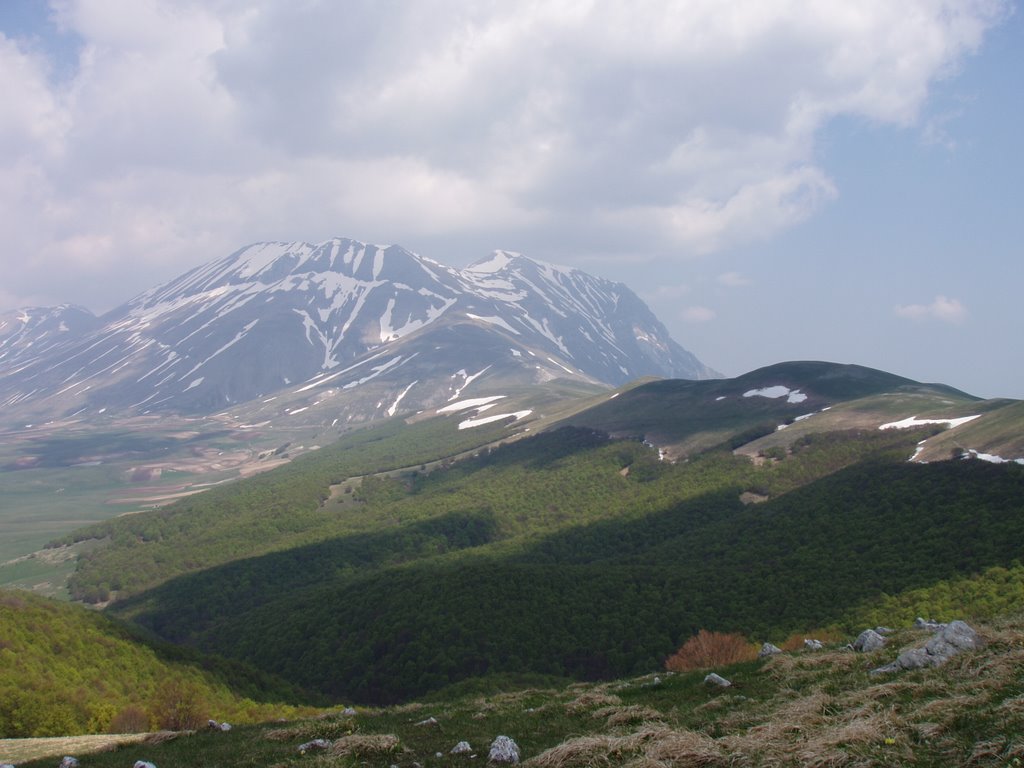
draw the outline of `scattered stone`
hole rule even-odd
[[[420,727],[434,727],[439,726],[439,721],[435,717],[431,716],[424,720],[415,723],[415,726]]]
[[[223,732],[229,732],[232,728],[231,724],[227,722],[222,722],[219,727],[219,730]]]
[[[305,754],[308,752],[317,752],[326,750],[331,746],[332,742],[326,739],[318,738],[311,741],[299,745],[298,750],[300,754]]]
[[[721,687],[731,687],[731,682],[716,673],[709,673],[704,679],[705,684],[712,684]]]
[[[439,759],[443,757],[443,754],[440,752],[436,752],[434,757]]]
[[[872,670],[870,674],[877,674],[939,666],[960,652],[977,648],[980,641],[974,629],[964,622],[957,620],[945,625],[931,638],[923,648],[910,649],[900,654],[894,662]]]
[[[59,768],[79,768],[80,763],[78,759],[72,756],[64,756],[59,764]]]
[[[157,768],[153,763],[146,761],[140,761],[135,761],[133,768]]]
[[[489,762],[510,765],[518,764],[520,759],[520,753],[518,745],[509,737],[500,735],[495,738],[490,747],[488,758]]]
[[[345,716],[355,716],[357,713],[355,709],[351,707],[346,707],[342,713]]]
[[[466,741],[460,741],[450,750],[450,754],[459,755],[468,754],[472,752],[471,745]]]
[[[861,633],[853,643],[853,649],[859,652],[866,653],[875,651],[884,647],[886,642],[884,637],[876,631],[871,629],[867,629]]]
[[[891,628],[882,626],[879,626],[874,629],[879,635],[886,636],[893,633],[895,630]]]
[[[769,642],[765,642],[762,647],[758,655],[759,658],[763,658],[782,653],[782,649]]]
[[[804,645],[805,649],[810,650],[821,650],[825,647],[822,642],[816,639],[804,639]]]
[[[219,723],[213,719],[208,719],[208,727],[212,730],[218,730],[220,727]]]
[[[652,685],[656,686],[661,684],[661,679],[659,676],[655,676],[652,681]]]
[[[945,624],[929,619],[928,621],[921,617],[916,617],[914,624],[915,628],[936,631],[940,630],[946,626]]]

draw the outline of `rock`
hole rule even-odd
[[[916,617],[914,624],[915,628],[933,630],[940,630],[947,625],[931,620],[926,620],[921,617]]]
[[[229,732],[232,728],[231,724],[227,722],[222,722],[219,727],[219,730],[223,732]]]
[[[70,756],[64,756],[60,762],[58,768],[79,768],[80,763],[78,759],[74,757]]]
[[[431,716],[424,720],[415,723],[415,726],[422,727],[434,727],[439,726],[439,722],[435,717]]]
[[[913,648],[901,653],[895,661],[881,667],[871,670],[871,674],[877,674],[939,666],[960,652],[977,648],[980,641],[975,630],[964,622],[957,620],[945,625],[933,636],[923,648]]]
[[[804,645],[805,649],[810,650],[822,650],[824,646],[823,646],[822,642],[816,639],[804,639]]]
[[[135,762],[133,768],[157,768],[154,764],[150,762],[140,760]]]
[[[472,752],[471,745],[466,741],[460,741],[450,750],[450,754],[459,755],[468,754]]]
[[[704,679],[705,684],[712,684],[721,687],[730,687],[732,683],[716,673],[709,673]]]
[[[891,628],[882,626],[879,626],[874,629],[879,635],[886,636],[893,633],[895,630]]]
[[[299,745],[298,750],[300,754],[304,754],[310,752],[324,751],[330,747],[332,742],[326,739],[320,738]]]
[[[216,730],[220,728],[219,723],[213,719],[208,719],[208,727],[213,730]]]
[[[355,716],[357,713],[355,709],[351,707],[346,707],[342,713],[345,716]]]
[[[759,659],[782,653],[782,650],[773,644],[768,642],[765,642],[758,654]]]
[[[509,737],[500,735],[495,738],[490,747],[488,758],[489,762],[510,765],[518,764],[520,759],[520,753],[518,745]]]
[[[884,637],[873,629],[867,629],[861,633],[853,643],[853,650],[866,653],[884,648],[886,642]]]

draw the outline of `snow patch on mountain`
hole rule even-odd
[[[777,385],[764,388],[749,390],[743,393],[743,397],[747,398],[756,396],[774,399],[786,397],[788,403],[795,404],[803,402],[807,399],[807,395],[802,393],[798,390],[792,390],[787,387],[780,385]]]
[[[460,430],[481,426],[510,418],[515,421],[519,421],[532,413],[532,410],[524,410],[511,413],[494,414],[489,416],[470,419],[465,420],[459,423],[458,428]]]
[[[500,399],[504,399],[507,395],[497,395],[493,396],[483,397],[465,400],[450,404],[437,409],[437,413],[452,413],[475,408],[479,408],[484,405],[491,404]]]
[[[886,423],[879,426],[879,430],[894,429],[901,429],[927,425],[947,425],[951,428],[955,428],[980,417],[980,414],[971,416],[940,419],[919,419],[915,415],[899,421]]]

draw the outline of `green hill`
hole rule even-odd
[[[195,727],[211,716],[237,723],[254,722],[309,711],[308,703],[313,697],[289,684],[234,662],[211,658],[144,638],[140,632],[95,611],[21,592],[0,590],[0,737],[54,736],[80,733],[142,731],[163,727]]]

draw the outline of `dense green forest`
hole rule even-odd
[[[104,732],[143,731],[163,727],[194,727],[212,717],[237,723],[253,722],[309,712],[308,706],[295,706],[316,698],[290,684],[234,662],[208,657],[144,637],[140,632],[95,611],[25,593],[0,590],[0,738]]]
[[[264,474],[213,489],[152,512],[123,517],[84,528],[53,542],[53,546],[91,539],[110,540],[111,544],[82,557],[68,585],[73,599],[98,603],[108,599],[112,591],[128,595],[179,574],[215,566],[238,558],[287,549],[347,533],[370,530],[386,521],[368,516],[341,516],[323,511],[332,484],[365,474],[415,466],[473,449],[502,437],[506,432],[500,425],[459,431],[455,420],[441,418],[410,425],[399,419],[353,433],[332,444]]]
[[[839,622],[851,629],[855,609],[890,595],[1014,563],[1024,540],[1024,467],[965,461],[920,465],[905,462],[922,432],[849,432],[802,438],[784,458],[755,465],[722,449],[672,466],[638,441],[612,441],[595,430],[570,428],[538,435],[435,471],[401,479],[383,477],[365,481],[355,501],[337,513],[340,519],[376,520],[376,531],[361,531],[179,577],[113,607],[169,639],[249,662],[334,696],[379,703],[409,698],[472,677],[523,672],[590,680],[650,671],[700,627],[741,632],[757,639],[779,639],[795,630]],[[741,504],[744,490],[770,497],[764,504]]]

